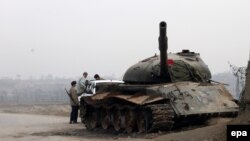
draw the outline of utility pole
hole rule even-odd
[[[245,86],[245,90],[244,94],[243,99],[244,100],[246,104],[246,107],[249,111],[250,109],[250,53],[249,51],[249,56],[248,65],[246,69],[246,75]],[[250,45],[249,46],[250,48]]]

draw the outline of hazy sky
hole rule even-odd
[[[30,76],[38,77],[45,75],[51,74],[58,77],[71,77],[80,76],[83,71],[88,71],[91,76],[98,72],[101,75],[111,75],[122,76],[128,67],[141,60],[155,54],[159,54],[157,37],[159,36],[158,25],[160,21],[166,21],[168,25],[169,52],[177,52],[183,49],[189,49],[196,52],[199,52],[213,74],[229,70],[228,61],[238,66],[245,66],[249,57],[250,41],[250,0],[142,0],[33,0],[1,0],[0,3],[0,77],[11,77],[15,78],[17,74],[21,75],[24,79]]]

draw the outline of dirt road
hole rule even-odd
[[[45,115],[34,115],[15,113],[0,113],[0,126],[1,124],[0,133],[0,140],[11,141],[17,140],[22,141],[34,141],[32,140],[41,141],[65,141],[72,140],[76,141],[81,140],[94,140],[92,141],[99,140],[119,140],[123,141],[132,140],[140,141],[141,140],[157,140],[162,141],[169,140],[186,140],[188,137],[191,140],[194,136],[200,140],[209,139],[206,134],[212,135],[214,136],[212,131],[215,125],[206,127],[200,125],[196,127],[186,128],[179,130],[170,132],[154,133],[141,135],[137,134],[127,135],[129,134],[117,134],[110,132],[99,131],[97,130],[94,132],[87,131],[82,124],[67,124],[68,117],[53,116]],[[229,120],[221,119],[224,121],[219,123],[224,123]],[[213,123],[217,126],[219,124]],[[211,130],[209,133],[206,131]],[[189,130],[193,128],[195,130]],[[199,135],[195,134],[199,132]]]
[[[85,129],[82,124],[68,124],[68,117],[53,116],[39,115],[19,114],[15,113],[0,113],[0,126],[1,124],[0,133],[0,140],[9,141],[35,141],[33,140],[40,141],[66,141],[70,140],[74,141],[87,140],[104,140],[102,141],[109,140],[120,140],[124,141],[129,140],[137,140],[135,141],[145,140],[145,138],[132,138],[126,135],[117,135],[110,133],[104,134],[99,131],[98,134],[94,132],[90,132]]]
[[[152,141],[152,140],[159,141],[226,141],[226,124],[250,124],[250,111],[247,112],[234,119],[228,118],[219,118],[210,120],[207,124],[198,125],[176,129],[170,132],[162,132],[146,134],[128,134],[122,133],[118,134],[113,132],[100,130],[91,131],[87,131],[83,125],[84,124],[68,124],[68,118],[69,110],[68,105],[64,106],[60,105],[50,105],[48,106],[35,105],[31,106],[0,106],[0,140],[9,141],[34,141],[32,140],[41,141],[66,141],[70,140],[75,141],[103,141],[107,140],[128,141],[134,140],[137,141],[147,140]]]

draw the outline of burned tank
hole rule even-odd
[[[123,131],[128,133],[135,132],[152,132],[162,130],[169,130],[179,123],[187,123],[193,121],[202,121],[214,116],[237,116],[239,108],[230,93],[225,88],[223,84],[210,82],[211,74],[207,66],[200,57],[198,53],[192,52],[187,49],[177,53],[167,53],[168,47],[168,39],[166,35],[167,31],[167,25],[164,21],[159,24],[160,29],[159,44],[160,55],[155,55],[139,62],[129,68],[124,75],[123,79],[124,83],[111,83],[113,82],[96,84],[92,86],[95,90],[94,94],[91,96],[82,96],[80,102],[80,116],[87,129],[92,130],[98,128],[106,130],[112,129],[118,132]]]

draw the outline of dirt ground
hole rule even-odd
[[[68,117],[70,109],[69,105],[28,105],[24,106],[16,105],[0,105],[0,139],[11,141],[17,140],[24,141],[35,140],[42,141],[46,140],[61,141],[71,140],[75,141],[86,140],[118,140],[123,141],[132,140],[139,141],[144,140],[167,141],[226,141],[226,124],[250,124],[250,112],[247,111],[236,118],[218,118],[210,120],[206,123],[201,125],[195,125],[188,127],[184,127],[168,132],[161,132],[146,134],[136,134],[138,133],[130,134],[120,133],[118,134],[111,131],[101,131],[103,130],[87,131],[83,124],[68,124],[69,119]]]
[[[69,115],[70,107],[71,109],[70,105],[63,104],[61,105],[54,105],[50,104],[52,105],[0,105],[0,112],[9,113],[25,113],[29,114],[44,115],[48,115],[63,116],[67,116]]]

